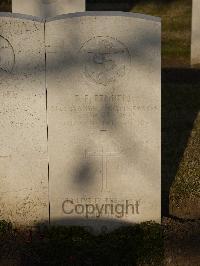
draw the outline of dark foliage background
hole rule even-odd
[[[11,9],[12,0],[0,0],[0,11],[8,12],[12,12],[11,11],[12,7]]]

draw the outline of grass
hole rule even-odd
[[[144,1],[136,1],[136,5],[132,9],[133,12],[137,12],[161,17],[162,21],[162,67],[188,67],[190,64],[190,56],[191,34],[191,24],[192,4],[192,0],[183,0],[165,1],[151,0],[147,1],[143,0]]]

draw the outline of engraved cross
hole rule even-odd
[[[92,157],[100,157],[101,159],[101,179],[102,183],[101,188],[101,192],[110,192],[110,190],[108,188],[108,161],[109,157],[118,157],[119,155],[119,153],[113,152],[105,152],[102,146],[102,149],[98,152],[87,152],[89,151],[85,150],[85,158]]]

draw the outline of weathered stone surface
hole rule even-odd
[[[198,0],[193,0],[192,3],[193,7],[192,8],[192,32],[191,49],[191,63],[192,65],[196,65],[200,64],[200,15],[199,17],[200,11],[200,1]]]
[[[147,16],[117,12],[91,13],[78,14],[61,16],[59,20],[49,19],[46,25],[48,109],[50,179],[50,193],[51,211],[50,218],[52,223],[91,226],[98,230],[103,227],[113,228],[119,224],[133,223],[151,220],[160,221],[161,212],[160,207],[161,188],[160,179],[160,70],[160,23],[159,19]]]
[[[22,225],[29,225],[44,221],[48,219],[48,171],[46,125],[46,110],[45,69],[44,24],[40,21],[16,15],[6,14],[2,13],[0,17],[0,123],[0,219],[4,219]]]
[[[85,11],[85,0],[27,0],[12,0],[12,12],[15,13],[19,13],[46,18],[47,17],[52,17],[58,15],[64,14],[66,13],[81,12]]]

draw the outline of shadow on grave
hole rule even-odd
[[[168,69],[167,68],[162,70],[162,215],[167,216],[169,215],[169,194],[170,188],[174,180],[181,160],[187,145],[188,140],[192,131],[194,122],[200,109],[200,70],[196,69],[178,69],[174,68]]]
[[[73,227],[55,226],[44,227],[31,235],[31,239],[20,249],[21,265],[104,265],[136,265],[137,261],[145,261],[149,260],[157,262],[163,260],[163,240],[161,227],[155,223],[143,224],[132,226],[130,224],[112,219],[108,220],[87,219],[87,224],[92,225],[101,230],[101,234],[95,234],[90,227],[81,227],[80,225],[85,223],[85,219],[78,218],[80,219],[69,219],[53,220],[54,223],[74,225]],[[107,231],[107,227],[118,228],[109,232]],[[151,245],[151,251],[149,248]]]

